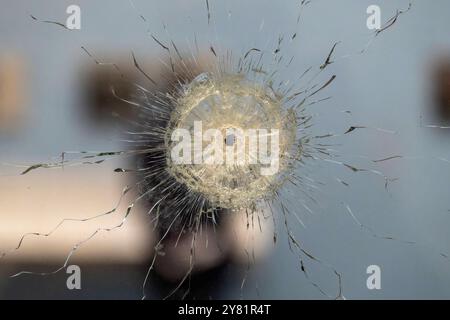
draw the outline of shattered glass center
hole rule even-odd
[[[201,194],[207,198],[212,204],[223,208],[234,209],[250,207],[259,200],[269,199],[282,184],[286,174],[290,169],[290,163],[296,140],[297,121],[293,112],[284,108],[282,104],[282,99],[266,85],[250,81],[240,74],[224,74],[216,75],[204,73],[182,88],[181,93],[176,101],[166,136],[168,170],[178,181],[188,186],[190,190]],[[216,164],[206,164],[198,161],[193,163],[175,163],[170,155],[175,145],[171,138],[174,131],[181,128],[189,131],[191,136],[195,136],[194,128],[200,123],[204,132],[210,129],[219,130],[222,134],[223,142],[226,147],[234,148],[235,156],[242,152],[241,156],[247,160],[252,156],[249,151],[247,139],[243,144],[244,148],[238,149],[237,135],[228,133],[230,129],[239,130],[278,130],[279,134],[278,142],[279,148],[277,162],[279,166],[276,174],[270,175],[261,174],[264,164],[246,161],[244,165],[231,165],[226,163]],[[208,146],[208,142],[203,140],[201,145],[202,149]],[[189,151],[195,151],[196,145],[194,141]],[[271,137],[264,137],[270,141]]]

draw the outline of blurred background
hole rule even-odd
[[[213,26],[208,28],[205,0],[141,1],[0,1],[0,179],[0,252],[15,248],[23,234],[30,232],[49,232],[64,218],[85,218],[114,209],[127,180],[111,171],[127,162],[124,158],[99,165],[37,170],[20,176],[26,166],[58,159],[63,151],[110,151],[122,149],[120,130],[110,116],[112,112],[127,116],[127,107],[111,97],[109,87],[112,82],[125,97],[130,93],[116,73],[96,63],[80,46],[85,47],[96,59],[118,64],[125,75],[147,87],[149,83],[134,69],[131,51],[149,74],[160,74],[164,51],[151,39],[150,33],[164,40],[172,40],[185,52],[192,51],[194,35],[200,46],[207,48],[212,42],[221,54],[231,49],[238,55],[253,47],[262,47],[282,33],[289,35],[297,31],[297,38],[285,53],[295,57],[292,67],[283,70],[279,78],[295,80],[309,66],[322,64],[334,42],[341,41],[335,52],[335,61],[327,72],[337,75],[337,80],[325,92],[333,98],[314,107],[314,129],[318,134],[343,133],[351,126],[390,129],[394,134],[374,129],[360,130],[332,140],[343,161],[359,167],[376,169],[397,180],[386,189],[382,177],[365,173],[355,173],[333,164],[318,163],[307,170],[310,177],[323,183],[314,196],[318,203],[303,202],[313,213],[298,204],[297,209],[306,226],[292,224],[296,236],[309,251],[341,273],[344,296],[349,299],[450,299],[450,260],[441,254],[450,252],[450,161],[450,129],[428,128],[430,124],[444,126],[450,124],[450,1],[414,1],[412,9],[400,17],[393,27],[380,35],[363,55],[356,54],[372,37],[366,26],[367,7],[372,4],[380,5],[382,21],[387,21],[399,9],[407,8],[409,1],[368,1],[364,0],[312,1],[305,9],[297,26],[299,1],[244,0],[210,1]],[[82,290],[67,290],[65,270],[50,276],[23,275],[15,278],[8,277],[22,270],[49,272],[61,266],[74,245],[100,227],[116,225],[122,218],[117,214],[86,222],[67,222],[49,237],[28,237],[19,249],[0,260],[0,299],[33,298],[140,299],[143,279],[151,260],[154,241],[148,219],[138,208],[124,228],[101,234],[78,250],[69,263],[79,265],[82,271]],[[193,297],[213,298],[320,299],[325,297],[303,276],[298,258],[289,249],[286,236],[280,223],[278,242],[264,244],[265,255],[250,271],[243,286],[247,268],[245,263],[226,263],[194,284]],[[331,270],[312,261],[304,261],[310,277],[332,296],[337,295],[338,281]],[[71,3],[81,7],[81,29],[69,31],[55,24],[42,23],[33,19],[66,22],[66,9]],[[382,290],[367,290],[366,267],[377,264],[382,270]],[[379,234],[414,241],[416,245],[377,238],[359,227],[346,211],[347,203],[359,220]],[[157,279],[148,284],[147,298],[160,298],[160,288],[169,285]],[[402,158],[375,164],[372,160],[394,155]],[[293,192],[292,202],[299,197]],[[350,185],[344,186],[336,177]]]

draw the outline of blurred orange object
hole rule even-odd
[[[2,131],[16,129],[22,118],[24,113],[25,95],[25,64],[22,58],[16,55],[7,53],[0,54],[0,130]]]
[[[107,263],[136,264],[144,262],[151,257],[154,238],[145,213],[136,205],[123,226],[119,228],[113,228],[122,223],[128,205],[137,197],[131,192],[118,204],[122,190],[128,182],[120,176],[111,174],[113,167],[104,167],[76,167],[61,169],[50,169],[38,171],[25,175],[11,175],[0,178],[0,252],[10,253],[3,259],[5,263],[23,262],[28,263],[49,263],[57,265],[63,262],[75,245],[79,243],[79,249],[75,254],[77,261],[86,261],[92,263]],[[28,233],[27,237],[21,244],[19,250],[15,250],[22,236]],[[48,236],[29,235],[29,232],[37,232],[43,234],[52,233]],[[99,230],[90,240],[84,241],[94,234]],[[117,206],[116,212],[110,211]],[[60,224],[65,219],[71,219]],[[113,227],[111,231],[106,230]]]

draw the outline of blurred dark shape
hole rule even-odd
[[[14,130],[18,128],[24,113],[24,105],[26,93],[25,78],[24,71],[25,73],[24,61],[19,56],[11,54],[0,53],[0,131],[2,132]]]
[[[115,118],[125,119],[130,119],[135,116],[136,110],[128,103],[122,100],[135,101],[133,94],[136,90],[134,85],[135,81],[134,73],[129,70],[117,70],[113,65],[98,65],[89,69],[86,77],[83,82],[83,88],[86,101],[85,105],[88,117],[94,125],[104,124],[105,125],[112,124]]]
[[[437,115],[440,121],[448,123],[450,120],[450,52],[449,54],[443,55],[437,58],[434,62],[432,68],[432,96],[435,106]]]
[[[144,153],[138,156],[138,168],[156,168],[163,173],[156,175],[148,175],[147,171],[143,177],[138,177],[137,181],[144,181],[142,192],[148,192],[146,207],[149,211],[155,206],[155,200],[164,199],[158,207],[158,217],[155,232],[162,238],[161,245],[163,254],[159,255],[154,266],[156,286],[159,295],[163,298],[179,285],[180,287],[171,294],[169,298],[176,299],[184,298],[191,299],[206,299],[219,295],[226,278],[224,270],[228,273],[237,272],[230,263],[232,244],[223,234],[233,233],[229,224],[222,223],[224,211],[220,209],[210,208],[215,216],[214,226],[211,219],[202,219],[201,233],[196,227],[194,215],[198,214],[198,207],[187,205],[182,215],[177,218],[175,208],[181,205],[173,205],[183,199],[189,199],[190,190],[166,174],[166,170],[162,170],[167,164],[163,150],[159,150],[149,153]],[[183,85],[190,83],[197,75],[211,70],[207,56],[201,56],[196,62],[185,59],[172,65],[172,61],[167,61],[167,65],[172,67],[165,69],[156,65],[146,65],[143,69],[157,84],[147,86],[155,96],[148,96],[148,103],[157,106],[161,104],[174,108],[173,101],[168,96],[176,96]],[[161,119],[153,119],[144,113],[145,121],[148,126],[161,127],[167,127],[167,120]],[[154,139],[150,147],[155,148],[159,145],[164,144],[164,136],[160,136],[160,141]],[[195,252],[195,262],[190,272],[190,264],[192,252]],[[169,187],[173,190],[169,195],[166,191]],[[197,233],[194,243],[192,232]],[[150,194],[147,190],[153,190]]]
[[[144,181],[140,184],[143,186],[141,192],[147,194],[147,205],[149,211],[154,205],[155,200],[164,199],[157,208],[159,208],[157,229],[163,234],[167,232],[173,234],[177,237],[181,229],[190,230],[194,227],[195,219],[188,219],[189,223],[184,219],[188,217],[194,217],[197,213],[199,209],[194,206],[188,205],[180,218],[174,224],[174,208],[173,203],[177,203],[181,199],[188,199],[193,192],[185,185],[180,183],[170,175],[166,169],[167,164],[165,151],[158,147],[165,144],[165,136],[158,134],[152,137],[152,141],[139,146],[144,149],[152,148],[156,149],[150,153],[146,152],[139,155],[137,160],[139,169],[150,168],[154,170],[161,170],[161,173],[156,175],[149,175],[147,171],[142,171],[144,176],[138,176],[138,181]],[[198,63],[184,59],[182,63],[173,64],[173,72],[171,68],[163,68],[149,65],[145,67],[146,72],[150,72],[151,76],[155,79],[156,85],[147,87],[153,93],[147,96],[147,103],[168,110],[169,112],[175,108],[173,98],[169,98],[178,96],[182,86],[191,82],[194,78],[200,74],[211,70],[207,65],[208,60],[200,58]],[[150,128],[166,128],[168,125],[168,119],[162,118],[154,115],[154,113],[146,110],[141,110],[139,117],[145,120],[145,125]],[[205,206],[209,205],[207,199],[204,199]],[[172,61],[167,61],[167,66],[171,65]],[[173,192],[167,193],[167,190],[177,190]],[[215,209],[211,208],[211,212],[217,213]],[[136,122],[141,123],[142,119]],[[149,194],[148,190],[153,190]]]

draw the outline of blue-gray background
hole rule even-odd
[[[312,167],[308,174],[326,183],[316,195],[320,205],[313,207],[315,214],[308,214],[299,206],[299,213],[307,226],[292,225],[296,235],[307,249],[342,273],[344,294],[348,298],[450,298],[450,261],[440,256],[440,252],[450,252],[450,204],[449,193],[450,165],[434,157],[450,157],[450,133],[420,127],[420,115],[430,109],[428,66],[433,56],[443,50],[450,50],[450,0],[415,1],[412,10],[399,18],[398,23],[378,38],[366,53],[337,61],[327,72],[336,74],[338,79],[326,92],[334,98],[314,108],[316,133],[343,132],[352,124],[396,130],[396,135],[373,130],[362,130],[332,142],[340,144],[337,148],[345,160],[360,167],[374,167],[369,160],[394,155],[413,156],[380,165],[376,168],[401,179],[391,184],[387,193],[382,178],[366,173],[356,174],[337,165],[322,163]],[[82,44],[100,56],[109,52],[117,52],[126,56],[133,50],[142,60],[161,53],[160,48],[149,38],[147,30],[166,39],[167,35],[162,29],[162,23],[167,24],[170,37],[185,45],[196,31],[200,43],[207,44],[206,38],[237,52],[275,40],[280,33],[291,34],[296,31],[299,36],[288,52],[296,58],[291,69],[283,71],[282,78],[295,79],[310,65],[318,65],[323,61],[335,41],[342,41],[335,54],[335,58],[356,52],[365,46],[371,35],[366,26],[366,8],[373,3],[381,6],[383,22],[394,15],[396,8],[407,8],[408,1],[377,1],[355,0],[332,1],[314,0],[303,12],[300,24],[296,26],[298,1],[241,0],[223,1],[210,0],[216,31],[207,28],[205,3],[201,0],[134,1],[137,8],[147,19],[147,24],[142,21],[128,1],[75,1],[81,7],[82,27],[80,31],[69,32],[57,26],[37,23],[30,18],[30,14],[43,19],[65,21],[65,10],[73,1],[2,1],[0,15],[0,49],[20,52],[29,62],[30,100],[27,107],[31,113],[24,131],[0,135],[0,157],[1,161],[42,160],[59,154],[64,150],[106,150],[119,146],[109,132],[87,128],[80,116],[79,77],[80,65],[92,65],[92,61],[79,49]],[[305,278],[299,270],[299,262],[289,250],[285,237],[281,237],[271,257],[253,269],[243,294],[245,298],[258,298],[254,285],[257,281],[261,298],[319,298],[323,297]],[[307,266],[312,277],[331,293],[337,289],[336,279],[330,270],[309,261]],[[378,239],[359,228],[346,212],[344,204],[349,204],[359,219],[379,233],[418,242],[413,246],[394,241]],[[366,267],[374,263],[382,268],[382,289],[370,291],[366,286]],[[230,278],[225,289],[215,297],[240,298],[240,277]],[[347,188],[333,178],[338,177],[351,184]],[[122,297],[135,298],[139,288],[128,295],[122,292]],[[257,32],[262,20],[265,20],[263,32]],[[352,110],[352,115],[344,114],[341,110]]]

